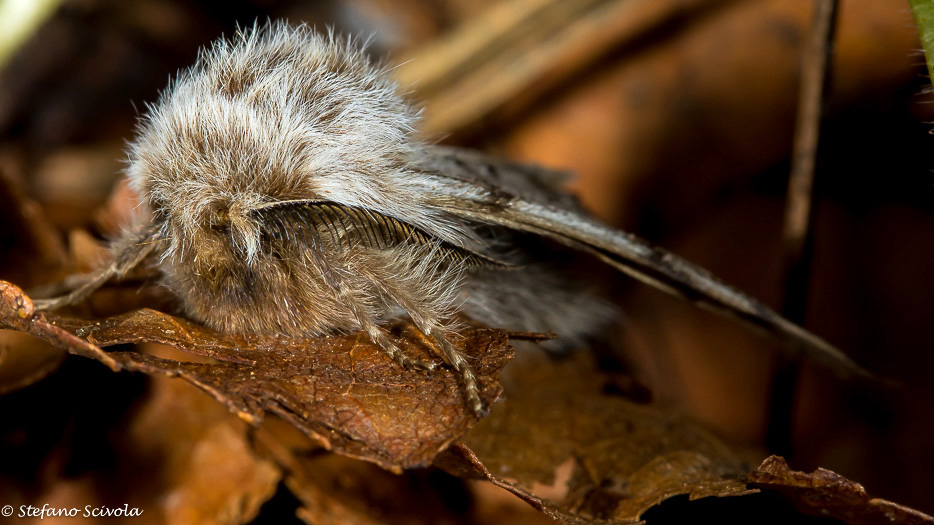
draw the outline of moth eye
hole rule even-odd
[[[212,212],[210,218],[210,224],[212,228],[219,229],[225,229],[230,223],[229,209],[224,208],[220,208]]]
[[[166,203],[161,200],[154,199],[149,201],[149,206],[152,211],[154,216],[160,219],[164,219],[168,214]]]

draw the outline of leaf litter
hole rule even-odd
[[[216,333],[191,322],[147,308],[96,321],[36,312],[30,299],[14,285],[0,281],[0,297],[3,313],[0,323],[9,328],[24,331],[78,355],[99,360],[114,371],[127,370],[181,378],[207,392],[247,422],[258,425],[267,411],[281,416],[330,449],[373,462],[392,470],[429,465],[434,456],[477,421],[467,410],[455,374],[444,368],[429,375],[420,371],[404,370],[359,334],[300,340],[272,337],[242,337]],[[509,333],[503,330],[471,329],[466,334],[460,346],[478,374],[482,401],[490,405],[502,391],[494,376],[514,354],[508,343]],[[156,342],[216,360],[210,363],[184,362],[131,351],[105,352],[102,347],[137,342]],[[410,325],[402,324],[392,327],[404,350],[425,360],[433,357]]]
[[[409,523],[413,506],[427,523],[457,518],[439,502],[425,497],[442,471],[464,480],[486,480],[551,519],[568,523],[635,523],[649,509],[670,498],[686,494],[690,499],[746,495],[761,490],[780,493],[801,513],[831,516],[847,523],[934,523],[929,516],[885,500],[870,499],[860,485],[822,468],[811,475],[790,470],[780,458],[771,458],[754,470],[756,453],[736,451],[692,421],[614,388],[615,377],[601,370],[588,351],[557,360],[532,350],[504,371],[514,354],[509,339],[540,340],[540,335],[474,327],[464,331],[460,346],[480,378],[481,399],[493,410],[480,422],[465,406],[456,376],[444,367],[430,374],[403,370],[359,333],[306,340],[223,335],[162,311],[137,306],[154,303],[165,309],[166,300],[151,292],[113,295],[116,286],[106,287],[92,303],[90,318],[36,311],[30,298],[16,285],[0,280],[0,326],[35,337],[51,348],[99,361],[112,370],[139,371],[154,377],[152,394],[131,420],[126,445],[159,456],[161,516],[176,522],[222,521],[241,524],[255,518],[279,486],[298,498],[297,516],[309,523]],[[433,359],[430,346],[413,326],[400,321],[390,329],[405,351],[422,359]],[[18,388],[42,379],[62,361],[53,354],[35,367],[3,381]],[[52,266],[63,268],[66,262],[51,239],[30,241],[55,257]],[[220,404],[191,396],[192,389],[168,378],[179,378],[207,393]],[[143,349],[165,344],[178,350],[171,359]],[[84,253],[95,253],[93,242],[75,231],[70,238],[82,240]],[[457,487],[476,496],[481,492],[468,481]],[[29,236],[48,236],[48,227],[29,229]],[[102,317],[116,308],[135,308],[128,312]],[[89,259],[71,252],[72,260]],[[411,469],[433,465],[439,469]]]

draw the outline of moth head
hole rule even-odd
[[[201,53],[196,64],[180,74],[142,119],[137,138],[130,146],[128,175],[134,188],[165,222],[170,252],[193,256],[192,245],[208,243],[205,253],[235,256],[252,265],[262,256],[262,225],[249,211],[263,204],[298,199],[323,199],[362,206],[405,198],[392,192],[391,177],[406,169],[413,141],[409,138],[418,115],[398,94],[394,83],[351,41],[316,33],[306,26],[292,27],[279,23],[272,23],[239,33]]]

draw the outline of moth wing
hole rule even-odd
[[[581,212],[578,204],[561,196],[559,187],[554,186],[555,172],[507,162],[475,152],[435,148],[428,151],[430,156],[440,157],[419,165],[431,167],[440,181],[436,186],[439,193],[432,204],[459,219],[475,223],[495,225],[548,238],[595,256],[624,273],[656,288],[692,302],[700,307],[738,318],[783,340],[791,347],[845,375],[866,376],[871,375],[835,347],[814,334],[789,321],[759,301],[725,284],[704,269],[628,233],[611,228]],[[527,180],[518,180],[524,175]]]
[[[433,146],[428,148],[428,154],[417,162],[419,169],[427,173],[437,173],[447,178],[481,186],[492,192],[499,192],[528,201],[577,212],[583,215],[590,214],[579,202],[576,196],[568,193],[564,188],[571,178],[570,172],[549,169],[544,167],[519,163],[487,155],[479,151],[445,146]]]

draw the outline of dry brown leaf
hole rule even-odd
[[[10,331],[0,331],[0,395],[23,388],[40,380],[56,369],[65,358],[67,354],[59,348],[35,339],[24,334]]]
[[[436,460],[435,464],[459,476],[485,479],[508,490],[551,517],[567,522],[588,522],[597,519],[623,523],[637,521],[645,510],[672,496],[687,494],[692,498],[737,495],[755,492],[746,486],[745,475],[752,468],[742,457],[709,433],[684,418],[651,405],[641,405],[602,387],[611,381],[596,369],[589,354],[580,352],[572,360],[531,362],[526,358],[513,369],[504,404]]]
[[[105,508],[121,508],[125,504],[141,513],[130,518],[110,517],[108,523],[175,524],[240,524],[253,520],[278,487],[282,470],[273,462],[252,451],[250,428],[214,399],[186,383],[165,377],[131,377],[127,374],[113,374],[85,360],[75,359],[56,377],[28,392],[17,393],[22,410],[9,411],[4,444],[6,452],[29,456],[30,444],[22,441],[43,442],[48,449],[40,462],[38,457],[14,469],[6,460],[0,486],[0,501],[17,509],[22,505],[66,509]],[[65,405],[64,409],[49,410],[49,404]],[[25,434],[20,440],[9,438],[15,433]],[[35,393],[45,388],[48,397]],[[72,375],[81,370],[92,375]],[[82,406],[76,412],[66,406]],[[66,384],[82,390],[67,390]],[[42,426],[41,420],[49,420],[50,425]]]
[[[0,170],[0,224],[3,224],[3,234],[0,243],[0,278],[16,280],[27,285],[32,285],[59,274],[65,269],[67,255],[61,239],[55,229],[49,222],[37,204],[26,197],[18,182],[6,173]]]
[[[281,465],[286,474],[285,483],[290,491],[302,503],[296,514],[303,521],[317,525],[328,525],[394,523],[452,523],[458,521],[458,515],[444,504],[443,489],[436,484],[439,475],[455,482],[460,481],[440,472],[423,469],[410,470],[400,474],[393,474],[371,464],[317,450],[308,450],[307,446],[295,445],[294,441],[276,420],[269,420],[256,434],[257,451]]]
[[[379,523],[364,512],[349,507],[333,497],[312,477],[316,472],[307,468],[308,461],[301,458],[314,458],[318,456],[313,451],[289,441],[289,429],[279,428],[276,420],[268,420],[256,434],[256,447],[260,453],[276,462],[286,473],[284,481],[292,494],[302,503],[297,512],[297,517],[306,523],[313,523],[317,525],[342,524],[352,524],[369,525]]]
[[[0,222],[3,226],[3,233],[0,237],[0,278],[16,278],[21,282],[34,283],[64,269],[66,257],[64,248],[56,232],[41,213],[37,205],[25,197],[15,180],[0,170]],[[0,334],[0,393],[10,392],[27,386],[41,379],[58,367],[67,355],[61,349],[20,335],[7,332]]]
[[[821,468],[809,473],[791,470],[783,458],[776,456],[769,456],[749,477],[749,483],[764,490],[776,491],[784,495],[800,511],[806,514],[834,518],[852,525],[878,525],[896,523],[909,525],[934,524],[934,518],[915,510],[884,499],[870,498],[861,485],[831,471]]]
[[[245,523],[255,518],[262,504],[272,496],[281,477],[281,470],[272,462],[257,456],[251,448],[247,425],[233,416],[212,399],[183,382],[159,377],[153,379],[146,398],[133,415],[122,443],[124,452],[135,461],[149,460],[149,470],[154,490],[151,506],[158,506],[167,523],[180,524],[215,523]],[[138,484],[136,492],[143,491],[143,484]]]
[[[243,337],[220,334],[168,314],[146,309],[100,320],[88,321],[36,312],[30,299],[15,285],[0,281],[0,325],[25,332],[82,356],[97,359],[113,370],[128,370],[182,378],[212,395],[249,423],[259,424],[267,411],[279,415],[336,452],[372,461],[393,471],[430,464],[435,455],[467,431],[478,420],[466,406],[456,375],[445,367],[430,375],[420,371],[405,371],[363,336],[352,335],[300,340],[272,337]],[[471,328],[459,344],[479,378],[481,400],[489,406],[499,397],[502,389],[495,377],[512,355],[508,331]],[[214,358],[216,363],[181,362],[132,351],[108,353],[100,347],[135,342],[153,342],[167,344],[196,355]],[[400,324],[392,328],[404,351],[423,359],[432,359],[423,337],[410,325]]]
[[[489,483],[459,479],[437,469],[412,469],[399,474],[390,473],[372,464],[329,453],[309,445],[310,441],[280,419],[269,419],[254,435],[258,453],[275,461],[285,472],[285,485],[302,504],[297,513],[303,521],[317,525],[372,524],[376,523],[401,525],[447,523],[509,523],[546,524],[554,521]]]

